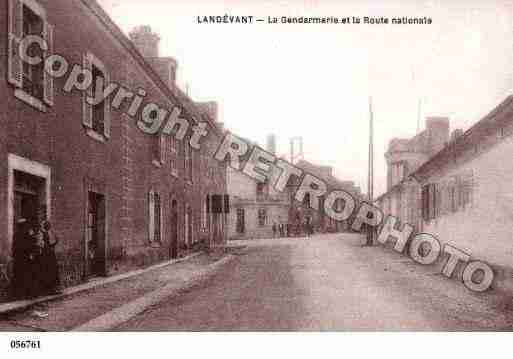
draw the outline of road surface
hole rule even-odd
[[[511,326],[510,302],[495,293],[476,294],[469,291],[458,281],[446,278],[431,269],[414,263],[410,259],[380,246],[362,248],[363,238],[352,234],[315,235],[309,239],[269,239],[233,243],[248,245],[234,260],[212,279],[178,297],[167,300],[139,315],[115,330],[146,331],[266,331],[383,330],[509,330]]]

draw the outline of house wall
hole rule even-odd
[[[100,189],[107,198],[107,265],[109,273],[146,265],[169,258],[170,234],[170,213],[171,199],[178,200],[179,240],[183,243],[184,227],[184,212],[187,204],[193,208],[194,238],[198,239],[204,233],[200,233],[201,215],[207,193],[226,193],[226,171],[207,153],[203,157],[194,151],[193,182],[184,181],[183,145],[179,155],[178,177],[172,176],[169,161],[158,167],[153,164],[158,137],[145,134],[137,128],[135,120],[123,114],[128,108],[128,102],[118,110],[111,110],[111,138],[104,143],[98,142],[87,135],[82,124],[82,92],[65,93],[62,89],[68,76],[55,80],[55,105],[46,113],[41,112],[14,97],[14,88],[6,82],[7,52],[7,31],[1,31],[0,40],[0,95],[2,99],[0,107],[0,203],[5,203],[0,208],[0,262],[9,267],[11,260],[11,245],[8,232],[8,154],[13,154],[47,166],[51,169],[51,221],[55,232],[61,240],[57,250],[65,285],[70,285],[83,280],[84,266],[87,189]],[[112,31],[79,0],[37,0],[47,11],[48,21],[54,25],[54,52],[63,55],[70,63],[82,64],[82,58],[89,50],[105,64],[112,81],[120,83],[134,91],[140,87],[147,91],[145,102],[154,102],[171,109],[176,99],[171,100],[148,73],[146,68],[135,60],[131,52],[114,37]],[[148,222],[148,194],[151,189],[160,193],[162,202],[162,240],[160,244],[149,243]],[[7,1],[1,1],[0,6],[0,28],[7,30]],[[211,143],[210,152],[220,140],[220,134],[209,130],[209,136],[202,141]],[[212,175],[208,168],[217,168]]]
[[[470,254],[474,257],[487,260],[493,263],[511,267],[513,263],[513,248],[511,236],[511,228],[513,228],[513,193],[511,185],[511,179],[513,175],[513,164],[511,160],[511,154],[513,150],[513,137],[507,137],[494,146],[458,165],[450,164],[445,166],[422,181],[423,185],[429,183],[437,183],[448,180],[453,176],[472,172],[474,181],[472,200],[471,205],[452,213],[442,215],[430,221],[423,221],[423,231],[437,236],[441,242],[450,244]]]
[[[268,188],[268,194],[262,198],[257,198],[256,191],[257,182],[250,177],[229,167],[227,170],[227,186],[232,202],[231,210],[228,216],[228,238],[233,239],[245,239],[268,238],[273,236],[272,227],[273,222],[280,223],[287,223],[289,207],[287,192],[282,194],[276,191],[272,185],[274,176],[272,176]],[[243,208],[245,212],[245,233],[237,233],[237,208]],[[258,209],[265,209],[267,213],[267,221],[265,226],[260,226],[258,222]]]

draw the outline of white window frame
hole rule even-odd
[[[45,8],[35,0],[8,0],[9,4],[9,11],[8,15],[9,27],[7,34],[8,35],[9,51],[7,55],[8,67],[8,76],[10,76],[12,70],[11,65],[12,61],[11,58],[13,51],[18,51],[11,48],[11,40],[14,41],[14,38],[23,34],[11,34],[11,30],[15,27],[13,22],[17,21],[12,17],[11,9],[15,9],[19,5],[23,13],[23,6],[27,7],[43,21],[43,35],[45,36],[48,47],[47,51],[44,51],[43,57],[45,57],[53,52],[53,25],[48,23],[47,14]],[[37,98],[26,92],[23,88],[23,60],[20,60],[22,68],[20,72],[22,73],[21,77],[16,84],[10,81],[15,87],[14,96],[34,108],[44,113],[48,112],[49,107],[54,105],[54,92],[53,79],[43,68],[43,100]],[[23,15],[21,13],[22,23],[18,25],[23,32]]]
[[[93,106],[86,102],[88,96],[94,97],[95,93],[92,93],[95,84],[92,84],[87,91],[83,91],[83,101],[82,122],[86,130],[86,134],[93,139],[99,142],[106,142],[111,136],[111,113],[110,104],[106,98],[103,104],[104,108],[103,129],[104,127],[103,133],[99,133],[93,129]],[[106,67],[102,61],[92,53],[89,51],[84,55],[83,64],[83,68],[92,71],[93,66],[97,68],[102,72],[104,80],[104,86],[106,87],[110,82],[110,75]]]
[[[14,227],[14,170],[19,171],[45,179],[45,200],[47,213],[46,214],[49,221],[51,220],[51,168],[48,166],[38,162],[10,153],[8,155],[8,166],[7,207],[8,229],[8,241],[9,251],[12,250]]]
[[[178,162],[179,152],[179,146],[178,139],[172,135],[169,138],[169,145],[170,161],[169,159],[171,169],[171,173],[174,177],[178,177],[178,166],[179,160]]]

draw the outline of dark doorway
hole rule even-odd
[[[88,194],[87,243],[86,242],[87,255],[86,276],[88,277],[101,276],[106,276],[106,216],[105,197],[101,194],[89,191]]]
[[[185,239],[188,246],[190,247],[193,243],[193,225],[192,210],[190,206],[187,206],[186,209],[185,219],[186,233]]]
[[[170,252],[170,256],[173,260],[174,259],[178,257],[178,207],[177,202],[176,200],[172,200],[171,209],[171,235]]]
[[[239,208],[237,209],[236,230],[238,234],[244,234],[245,232],[245,212],[244,208]]]
[[[14,223],[18,223],[18,220],[23,219],[35,222],[45,219],[39,217],[47,214],[41,211],[41,209],[46,207],[45,184],[45,179],[19,171],[14,171]]]

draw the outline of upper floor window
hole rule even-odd
[[[266,193],[267,187],[265,182],[257,182],[256,189],[256,193],[257,199],[262,199],[265,197]]]
[[[265,226],[267,222],[267,213],[266,209],[259,209],[258,212],[258,225],[261,227]]]
[[[303,205],[307,207],[310,207],[311,205],[310,193],[306,193],[303,200]]]
[[[94,100],[96,92],[103,92],[104,89],[108,84],[110,80],[109,75],[103,63],[96,57],[93,54],[89,53],[84,56],[84,69],[91,71],[92,77],[92,85],[84,92],[83,101],[83,125],[86,127],[88,135],[98,140],[103,141],[110,138],[110,107],[107,101],[104,100],[98,103],[96,101],[86,100],[89,98]]]
[[[169,158],[171,170],[172,175],[177,177],[178,175],[178,162],[179,144],[177,139],[172,135],[171,135],[168,142],[169,144]]]
[[[44,70],[44,62],[32,65],[22,60],[19,51],[19,46],[22,39],[30,35],[41,37],[45,40],[48,47],[46,50],[42,50],[39,44],[33,44],[27,50],[27,55],[45,58],[48,54],[53,52],[53,26],[47,22],[45,9],[35,0],[9,0],[8,69],[8,82],[16,88],[15,92],[15,96],[32,106],[44,112],[47,110],[47,106],[52,106],[54,101],[53,80]]]
[[[184,141],[183,145],[184,149],[184,168],[186,179],[186,180],[191,181],[192,181],[193,169],[193,158],[192,148],[188,142],[189,141]]]

